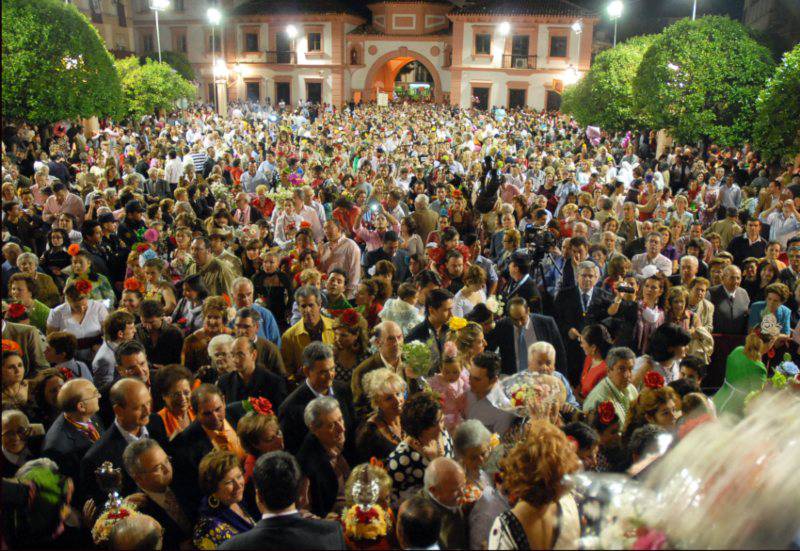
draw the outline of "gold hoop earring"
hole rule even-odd
[[[216,509],[220,506],[220,502],[218,498],[214,495],[212,493],[212,495],[208,497],[208,505],[212,508]]]

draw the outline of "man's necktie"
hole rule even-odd
[[[517,346],[518,349],[517,354],[518,368],[518,372],[522,372],[527,370],[527,349],[525,337],[525,332],[524,327],[518,329]]]
[[[582,293],[582,309],[584,313],[585,314],[588,309],[590,299],[588,293]]]

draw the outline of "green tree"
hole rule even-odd
[[[772,72],[773,64],[769,50],[755,41],[740,23],[721,16],[708,16],[695,21],[684,19],[668,27],[657,37],[645,54],[635,78],[633,92],[636,103],[657,128],[666,128],[679,141],[690,143],[712,140],[723,145],[736,145],[749,140],[755,113],[755,101],[762,86]]]
[[[122,104],[122,92],[119,79],[111,57],[97,31],[75,7],[60,0],[2,0],[2,108],[5,117],[25,120],[38,124],[96,115],[105,116],[118,114]]]
[[[562,108],[566,109],[564,103],[581,125],[596,125],[611,131],[620,131],[645,126],[647,122],[644,116],[637,109],[634,103],[633,81],[646,51],[654,41],[655,34],[635,37],[597,55],[590,70],[583,79],[565,91]]]
[[[132,56],[117,62],[117,68],[120,73],[126,104],[126,112],[129,116],[136,117],[153,114],[159,110],[169,108],[177,101],[184,98],[191,99],[196,95],[196,88],[169,65],[148,59],[142,66],[136,57]]]
[[[800,155],[800,43],[785,54],[782,61],[759,95],[756,104],[756,118],[753,131],[756,148],[768,159],[775,159],[786,156]]]
[[[180,75],[188,81],[194,81],[196,76],[194,70],[185,54],[178,52],[166,51],[162,51],[162,62],[166,63],[173,67]],[[154,53],[150,53],[140,58],[140,63],[145,63],[146,59],[158,60],[158,52]]]

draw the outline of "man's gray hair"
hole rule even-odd
[[[423,208],[427,208],[429,204],[429,200],[426,194],[420,194],[416,196],[415,201],[414,200],[415,205],[418,204]]]
[[[26,414],[20,410],[14,409],[8,409],[2,411],[2,424],[4,425],[12,420],[17,419],[24,421],[24,425],[30,426],[30,422]]]
[[[17,260],[17,264],[23,261],[27,260],[32,262],[35,266],[39,267],[39,259],[35,254],[27,252],[23,252],[18,256]]]
[[[579,263],[577,273],[580,273],[586,270],[591,270],[597,275],[599,275],[599,268],[596,263],[590,260],[585,260]]]
[[[243,277],[238,277],[233,280],[231,287],[232,291],[242,285],[248,285],[252,289],[254,289],[253,283],[250,279]]]
[[[209,355],[213,359],[214,352],[218,346],[226,344],[231,345],[233,344],[234,339],[231,335],[227,334],[221,334],[217,335],[210,340],[207,346],[207,351]]]
[[[622,346],[623,347],[614,347],[609,350],[606,356],[606,364],[609,370],[618,362],[624,360],[635,360],[636,356],[634,352],[630,348]]]
[[[163,546],[163,530],[160,524],[151,516],[141,513],[137,513],[114,522],[108,540],[109,549],[113,551],[118,550],[161,550]]]
[[[456,454],[463,457],[469,449],[488,443],[491,439],[491,434],[482,422],[476,419],[472,419],[463,422],[460,424],[454,434],[453,442]]]
[[[307,285],[303,285],[296,290],[294,296],[295,301],[298,302],[300,298],[304,298],[315,297],[318,305],[322,305],[321,298],[321,293],[318,287]]]
[[[160,444],[155,440],[148,438],[142,438],[127,445],[122,456],[123,464],[125,469],[131,477],[141,472],[141,466],[139,460],[141,455],[153,448],[158,447],[160,448]]]
[[[320,417],[330,413],[340,408],[339,402],[334,398],[326,396],[316,398],[307,404],[305,408],[303,417],[306,425],[309,429],[313,429],[318,426]]]
[[[302,365],[305,367],[311,368],[315,362],[329,359],[334,357],[333,350],[330,345],[315,340],[305,347],[302,354]]]
[[[696,268],[700,267],[699,266],[699,262],[697,258],[695,256],[691,255],[685,255],[680,259],[680,263],[682,266],[685,262],[691,264]]]

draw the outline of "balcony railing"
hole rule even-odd
[[[537,56],[533,55],[515,55],[503,55],[503,68],[516,69],[535,69]]]
[[[290,51],[266,51],[266,64],[297,64],[296,52]]]

